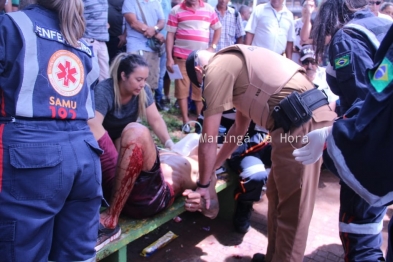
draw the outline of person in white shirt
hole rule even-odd
[[[246,33],[245,42],[246,45],[252,45],[266,48],[279,54],[285,54],[287,58],[292,59],[292,55],[293,43],[295,39],[294,20],[292,12],[284,5],[284,0],[272,0],[268,3],[259,5],[255,7],[245,28]]]
[[[380,12],[379,13],[379,9],[381,5],[384,1],[382,0],[370,0],[368,1],[369,5],[370,11],[376,15],[376,16],[390,20],[393,20],[391,16],[384,14]]]
[[[380,13],[387,15],[393,18],[393,3],[387,2],[386,2],[382,4],[380,8]]]

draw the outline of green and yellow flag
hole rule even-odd
[[[343,56],[335,59],[334,63],[336,64],[334,66],[335,68],[336,69],[342,68],[349,65],[350,63],[350,54],[347,54]]]
[[[369,78],[372,85],[377,92],[380,93],[387,87],[392,80],[393,78],[393,69],[391,61],[386,58],[385,57],[379,66],[375,71],[369,71]]]

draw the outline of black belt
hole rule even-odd
[[[300,96],[311,111],[313,111],[318,108],[329,103],[328,100],[327,96],[325,92],[318,89],[314,89],[310,90],[300,94]]]
[[[323,91],[316,89],[309,90],[303,93],[294,92],[289,95],[280,101],[279,105],[274,107],[272,114],[272,116],[275,122],[275,126],[274,129],[283,128],[285,133],[288,132],[291,127],[298,127],[304,123],[310,120],[312,116],[312,111],[318,108],[328,104],[328,100],[326,95]]]

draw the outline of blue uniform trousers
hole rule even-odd
[[[265,162],[270,166],[271,145],[268,145],[260,150],[252,153],[245,156],[236,156],[228,159],[228,163],[231,168],[239,174],[239,185],[235,191],[235,199],[239,201],[259,201],[261,197],[262,189],[266,184],[269,172],[265,168]]]
[[[384,261],[383,254],[381,248],[382,240],[382,236],[381,232],[383,219],[386,212],[387,207],[380,207],[372,206],[369,204],[342,181],[341,180],[340,199],[339,226],[340,237],[345,253],[345,261]],[[338,176],[338,173],[331,159],[325,149],[324,154],[324,163],[327,168],[336,175]]]
[[[14,122],[0,124],[1,141],[0,154],[2,167],[0,175],[0,261],[24,261],[45,262],[49,260],[54,261],[94,261],[96,253],[94,249],[97,240],[99,219],[99,211],[102,197],[101,180],[101,169],[99,159],[101,151],[86,122],[81,120],[65,121],[27,121],[18,119]]]

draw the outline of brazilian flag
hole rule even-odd
[[[374,70],[370,71],[369,72],[369,76],[368,74],[371,83],[375,90],[379,93],[383,92],[385,88],[389,85],[393,78],[393,66],[390,60],[385,57],[379,66],[379,67]]]
[[[350,56],[351,55],[347,54],[343,56],[335,59],[334,63],[336,64],[334,65],[336,70],[340,68],[342,68],[349,65],[350,63]]]

